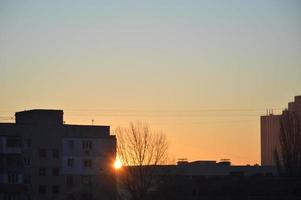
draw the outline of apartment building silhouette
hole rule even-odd
[[[0,200],[23,200],[80,199],[114,199],[116,187],[115,180],[115,174],[112,167],[116,154],[116,140],[115,136],[110,135],[110,126],[104,126],[70,125],[63,123],[63,110],[29,110],[15,113],[16,123],[0,123]]]
[[[281,150],[280,143],[279,139],[281,118],[282,115],[275,115],[272,113],[267,113],[267,115],[263,116],[261,116],[261,165],[266,166],[275,166],[276,164],[275,155],[275,151],[276,149],[279,153]],[[300,128],[301,126],[301,96],[295,96],[294,101],[288,103],[288,107],[282,112],[295,112],[299,116],[300,122]]]

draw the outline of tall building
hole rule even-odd
[[[265,116],[261,116],[261,165],[266,166],[275,166],[276,164],[275,155],[275,151],[280,152],[281,150],[279,138],[280,130],[280,124],[281,116],[283,115],[275,115],[271,113],[269,113]],[[300,128],[301,126],[301,96],[296,96],[294,100],[294,102],[290,102],[289,101],[287,110],[290,112],[294,112],[298,114],[300,117],[299,116],[300,122]]]
[[[68,125],[63,123],[63,110],[30,110],[15,113],[16,123],[0,123],[0,200],[42,200],[62,199],[66,200],[89,199],[114,199],[116,187],[115,178],[115,173],[112,167],[116,154],[116,140],[115,136],[110,135],[110,126]]]
[[[277,163],[276,162],[274,154],[276,149],[278,151],[280,148],[279,138],[280,130],[280,123],[281,115],[279,115],[269,114],[265,116],[261,116],[261,165],[266,166],[273,166]]]

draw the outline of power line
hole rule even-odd
[[[0,120],[5,121],[10,121],[16,119],[14,117],[6,116],[0,116]]]
[[[220,108],[200,109],[110,109],[94,108],[96,109],[89,108],[81,109],[67,108],[62,110],[69,112],[194,112],[192,113],[199,112],[259,112],[266,111],[266,108],[236,108],[238,109],[232,108]],[[15,110],[0,110],[0,112],[15,112]],[[281,108],[271,108],[274,110],[284,110]]]
[[[190,109],[90,109],[92,108],[79,109],[65,108],[64,111],[66,117],[71,118],[77,117],[81,118],[92,117],[140,117],[155,118],[153,117],[160,118],[213,118],[211,117],[218,118],[229,118],[227,119],[236,118],[245,118],[258,117],[265,114],[266,109],[252,108],[240,108],[234,109],[230,108],[226,108],[218,109],[220,108],[200,109],[194,109],[196,110]],[[10,121],[14,120],[14,117],[8,116],[0,116],[0,121]],[[275,108],[272,110],[281,110],[283,109]]]

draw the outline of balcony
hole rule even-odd
[[[22,149],[19,147],[5,147],[7,148],[0,149],[0,154],[20,154],[22,153]]]
[[[16,137],[1,137],[0,140],[0,154],[21,154],[22,152],[22,142],[20,138]]]
[[[23,175],[19,173],[2,173],[4,174],[0,174],[0,184],[23,184]]]

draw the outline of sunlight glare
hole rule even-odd
[[[116,158],[114,165],[114,168],[117,170],[121,168],[122,166],[122,164],[119,158]]]

